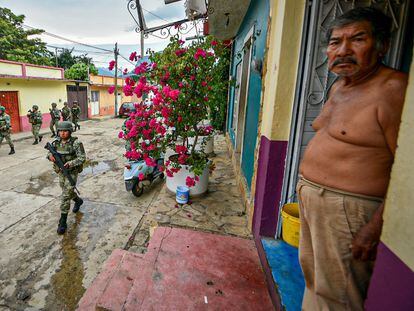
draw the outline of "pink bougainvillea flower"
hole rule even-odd
[[[204,86],[207,86],[207,82],[206,81],[202,81],[201,85],[202,83],[202,86],[206,87]]]
[[[190,78],[191,81],[194,81],[195,80],[195,76],[193,75],[191,75]]]
[[[199,181],[199,176],[195,176],[195,181],[199,182],[197,181]]]
[[[110,86],[108,89],[108,93],[111,94],[113,94],[115,90],[115,86]]]
[[[188,160],[188,155],[184,154],[180,154],[178,158],[178,163],[183,165],[186,164],[187,158]]]
[[[115,60],[111,60],[109,63],[108,69],[111,70],[113,70],[115,66]]]
[[[182,122],[182,116],[178,116],[177,118],[177,122],[180,123]]]
[[[185,87],[183,86],[185,85],[181,82],[179,82],[178,86],[181,88]]]
[[[145,179],[145,175],[141,172],[142,173],[139,173],[138,177],[140,181],[141,181]]]
[[[124,136],[124,134],[121,130],[118,135],[118,138],[123,138]]]
[[[123,71],[123,73],[124,75],[128,73],[128,69],[126,67]]]
[[[132,52],[129,57],[129,60],[132,61],[137,61],[137,52]]]
[[[205,58],[206,58],[207,54],[208,53],[204,50],[200,48],[199,47],[194,55],[194,57],[197,61],[200,57]]]
[[[205,100],[206,102],[209,100],[208,96],[205,96],[204,98],[204,102]]]
[[[186,42],[180,39],[178,42],[180,44],[178,45],[182,45]]]
[[[192,187],[195,186],[195,182],[194,178],[193,178],[189,176],[187,176],[186,180],[186,184],[188,187]]]
[[[173,174],[171,170],[167,169],[166,168],[166,172],[165,170],[167,176],[169,177],[173,177]]]
[[[176,23],[175,25],[174,23],[174,28],[176,29],[180,28],[181,24],[180,23]]]
[[[177,49],[175,52],[176,56],[179,57],[185,54],[186,53],[186,49]]]
[[[126,96],[132,96],[133,94],[133,90],[131,86],[127,84],[123,86],[123,91]]]
[[[156,167],[157,165],[155,160],[149,157],[145,159],[146,166],[147,165],[152,167]]]
[[[216,46],[218,43],[218,42],[214,40],[210,42],[212,43],[211,44],[212,46]]]
[[[168,94],[169,98],[170,98],[174,101],[176,101],[177,100],[180,93],[180,91],[178,90],[172,90],[169,92],[169,96]]]
[[[187,147],[182,145],[176,145],[175,147],[175,151],[179,154],[185,154],[187,151]]]

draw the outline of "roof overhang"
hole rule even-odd
[[[209,31],[212,35],[221,40],[227,40],[232,38],[236,36],[249,7],[251,0],[238,0],[236,5],[234,0],[210,0],[209,3],[208,15]]]

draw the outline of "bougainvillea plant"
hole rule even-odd
[[[172,37],[169,44],[161,53],[150,52],[150,63],[141,62],[126,80],[123,91],[128,97],[134,94],[139,98],[145,97],[149,99],[135,104],[137,110],[129,116],[119,137],[128,141],[130,148],[125,154],[128,159],[135,160],[144,160],[149,165],[155,166],[155,160],[160,157],[167,147],[171,148],[177,153],[166,160],[165,172],[170,178],[184,166],[188,166],[194,177],[189,176],[185,179],[188,187],[194,186],[209,164],[207,156],[203,151],[195,149],[199,136],[212,135],[214,129],[210,126],[200,126],[210,115],[215,106],[211,100],[217,91],[213,86],[214,82],[218,78],[215,69],[219,60],[214,50],[225,48],[222,44],[210,38],[206,38],[196,41],[187,46],[177,37]],[[132,53],[130,59],[137,59],[136,53]]]

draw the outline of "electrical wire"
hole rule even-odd
[[[148,13],[158,18],[159,19],[163,20],[170,23],[171,21],[168,20],[150,11],[146,9],[141,6],[142,10],[143,10]]]

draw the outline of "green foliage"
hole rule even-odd
[[[71,49],[63,49],[57,58],[58,64],[58,66],[65,69],[66,70],[70,68],[75,64],[78,63],[82,63],[88,65],[89,63],[89,68],[90,74],[98,74],[98,71],[95,66],[92,62],[92,58],[88,57],[87,58],[87,54],[84,54],[76,56],[72,54],[74,49],[73,48]]]
[[[0,59],[43,65],[53,65],[53,56],[51,52],[47,50],[46,43],[42,42],[40,38],[29,38],[34,35],[38,35],[44,32],[43,30],[37,29],[24,30],[22,26],[25,16],[23,15],[16,15],[9,9],[0,7]]]
[[[75,63],[75,64],[71,66],[68,70],[65,70],[65,78],[73,80],[87,81],[88,79],[88,67],[86,64],[82,63]]]

